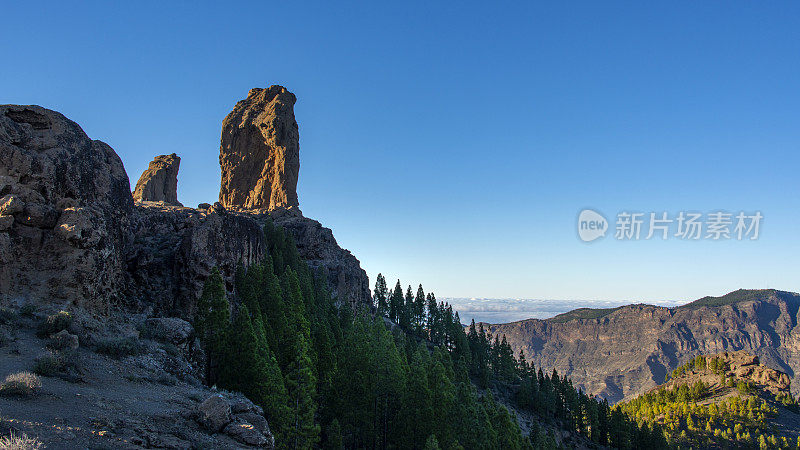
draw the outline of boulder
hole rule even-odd
[[[97,312],[106,312],[111,304],[124,302],[126,285],[125,250],[130,240],[128,224],[133,205],[129,182],[121,160],[111,147],[102,142],[89,139],[80,127],[59,113],[37,106],[1,105],[0,110],[0,217],[0,227],[5,229],[0,238],[0,300],[17,298],[52,301],[66,301],[88,307]]]
[[[147,337],[180,346],[188,342],[194,331],[192,325],[188,322],[179,318],[173,317],[165,318],[162,317],[158,318],[152,318],[146,319],[143,325],[142,334]]]
[[[223,120],[219,161],[221,166],[221,186],[219,200],[226,208],[255,209],[267,209],[297,207],[299,203],[296,191],[299,173],[299,132],[293,109],[297,97],[282,86],[274,85],[266,89],[251,89],[246,99],[239,101],[231,113]]]
[[[229,403],[222,395],[216,394],[208,398],[198,406],[198,422],[212,432],[218,432],[231,422],[231,411]]]
[[[228,424],[223,430],[223,433],[244,444],[248,445],[261,447],[266,446],[270,442],[264,434],[260,432],[251,424],[241,419],[238,419]],[[274,438],[272,441],[274,446]]]
[[[78,336],[70,333],[66,330],[61,330],[60,332],[53,334],[50,338],[50,346],[55,349],[60,350],[67,349],[71,349],[73,350],[79,348],[79,340]]]
[[[0,215],[0,231],[5,231],[10,230],[12,226],[14,221],[14,217],[10,215]]]
[[[174,152],[173,154],[156,156],[139,178],[133,193],[133,199],[136,201],[146,201],[163,202],[168,205],[183,206],[177,199],[177,178],[180,162],[180,158]]]

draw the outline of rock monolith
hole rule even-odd
[[[163,202],[168,205],[182,206],[177,197],[177,178],[180,162],[180,158],[174,153],[167,155],[160,155],[156,157],[150,163],[147,169],[141,175],[136,185],[133,195],[134,201],[148,201]]]
[[[219,161],[221,166],[221,186],[219,200],[227,209],[257,209],[272,210],[278,208],[296,208],[299,204],[296,190],[299,172],[299,132],[293,109],[297,97],[282,86],[274,85],[265,89],[258,88],[250,90],[247,98],[238,102],[231,113],[223,120]]]

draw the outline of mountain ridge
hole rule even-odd
[[[698,353],[715,353],[732,350],[748,350],[761,358],[763,362],[792,376],[800,369],[800,330],[797,326],[800,294],[775,289],[749,290],[740,289],[719,297],[704,297],[685,305],[670,307],[636,304],[606,309],[579,309],[547,319],[530,319],[504,324],[485,324],[492,334],[505,335],[516,354],[521,350],[529,360],[548,369],[555,369],[573,379],[576,385],[591,393],[597,394],[613,402],[638,394],[662,381],[667,373]]]

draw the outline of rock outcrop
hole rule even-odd
[[[298,211],[292,210],[279,209],[272,211],[269,215],[273,223],[282,227],[291,234],[295,241],[300,255],[308,264],[312,270],[323,268],[327,275],[332,295],[343,301],[348,302],[354,309],[365,306],[370,307],[372,302],[369,286],[369,280],[365,271],[361,268],[359,260],[349,251],[340,247],[334,237],[331,229],[324,227],[317,221],[304,217]]]
[[[52,303],[76,303],[98,311],[106,311],[109,305],[122,300],[125,286],[125,249],[130,240],[129,219],[133,206],[130,185],[121,160],[109,145],[89,138],[80,127],[59,113],[37,106],[3,105],[0,109],[0,231],[0,300],[21,301],[44,299]]]
[[[737,291],[719,298],[705,298],[677,308],[669,308],[646,305],[632,305],[606,311],[597,311],[593,318],[582,318],[578,311],[545,320],[532,319],[505,324],[488,325],[488,332],[505,336],[516,354],[522,349],[528,361],[550,372],[554,367],[561,374],[569,377],[586,392],[600,395],[614,402],[639,394],[663,382],[666,374],[696,355],[744,350],[759,357],[760,362],[793,376],[800,371],[800,328],[799,324],[800,294],[771,290]],[[751,362],[741,360],[736,367],[753,367]],[[799,387],[793,385],[796,394]]]
[[[239,101],[223,122],[219,160],[222,174],[219,201],[227,208],[252,209],[268,209],[297,207],[299,203],[296,191],[299,173],[299,132],[293,109],[297,97],[282,86],[274,85],[266,89],[251,89],[246,99]]]
[[[263,259],[267,248],[262,227],[257,221],[247,215],[230,213],[220,206],[202,210],[168,207],[152,203],[136,204],[132,221],[135,243],[128,256],[128,270],[132,280],[131,297],[137,300],[141,309],[151,306],[160,314],[171,315],[189,319],[193,318],[195,302],[201,294],[204,282],[215,266],[219,267],[229,291],[233,291],[233,280],[238,263],[247,266]]]
[[[275,440],[266,420],[262,409],[240,394],[225,393],[211,396],[198,406],[195,414],[197,421],[207,429],[215,433],[220,432],[231,437],[242,444],[258,447],[274,448]]]
[[[58,113],[36,106],[0,106],[0,272],[0,300],[45,300],[49,302],[73,302],[99,313],[108,312],[111,305],[190,319],[204,282],[213,267],[219,267],[230,292],[233,288],[233,277],[239,263],[246,266],[265,258],[267,247],[262,229],[267,216],[294,235],[300,254],[313,269],[324,267],[331,283],[332,294],[356,307],[371,304],[367,276],[356,258],[338,245],[331,231],[312,219],[304,218],[296,206],[297,156],[297,130],[292,111],[294,95],[277,86],[267,89],[254,89],[226,120],[222,136],[242,159],[236,167],[230,166],[231,181],[246,178],[255,154],[242,142],[256,142],[253,132],[260,133],[264,177],[254,181],[244,202],[233,201],[234,208],[226,208],[220,201],[201,209],[178,207],[176,185],[179,157],[172,155],[156,157],[137,185],[135,205],[121,160],[107,144],[89,139],[77,125]],[[242,192],[233,188],[225,198],[234,199]],[[231,130],[234,116],[242,126]]]
[[[177,197],[177,178],[180,162],[180,158],[174,153],[167,155],[160,155],[156,157],[150,163],[147,170],[143,172],[136,185],[133,195],[133,199],[138,202],[145,201],[162,202],[168,205],[182,206]]]

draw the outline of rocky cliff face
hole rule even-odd
[[[106,143],[89,139],[80,127],[59,113],[37,106],[2,105],[0,109],[0,287],[0,299],[14,302],[40,298],[55,303],[74,303],[104,312],[110,304],[122,301],[125,285],[125,250],[130,241],[129,218],[133,208],[130,185],[121,160]]]
[[[293,109],[297,97],[281,86],[272,86],[266,89],[251,89],[246,99],[237,103],[233,110],[223,121],[220,154],[222,177],[220,201],[225,207],[256,219],[262,224],[268,215],[275,224],[285,228],[295,239],[300,254],[313,269],[324,267],[328,275],[333,295],[355,307],[359,305],[371,305],[368,277],[357,259],[349,252],[338,245],[330,229],[324,227],[317,221],[304,217],[298,208],[297,185],[299,170],[299,135]]]
[[[201,294],[204,282],[214,266],[218,267],[226,282],[228,291],[232,292],[235,272],[239,263],[246,267],[263,259],[266,253],[266,244],[261,225],[248,216],[230,213],[218,205],[204,210],[200,209],[167,207],[150,203],[136,204],[132,221],[134,243],[128,255],[128,271],[132,282],[130,296],[138,305],[138,310],[151,306],[158,314],[185,318],[189,320],[193,317],[195,303]]]
[[[133,200],[139,202],[144,201],[163,202],[169,205],[183,206],[177,201],[177,178],[180,162],[180,158],[174,153],[167,155],[160,155],[150,162],[148,169],[143,172],[136,185],[133,195]]]
[[[358,259],[349,251],[340,247],[334,237],[331,229],[323,227],[318,221],[304,217],[296,210],[288,210],[280,208],[272,211],[269,215],[273,223],[282,227],[292,235],[296,243],[300,255],[312,269],[324,268],[327,274],[332,294],[342,301],[347,301],[353,309],[363,306],[371,307],[372,301],[367,273],[360,267]]]
[[[493,334],[505,334],[515,353],[522,349],[528,360],[548,370],[556,369],[569,377],[586,392],[598,394],[614,402],[641,393],[664,381],[666,374],[695,355],[740,350],[759,356],[762,363],[780,370],[792,377],[800,370],[800,328],[798,322],[799,294],[764,289],[760,291],[737,291],[721,298],[708,298],[677,308],[668,308],[645,305],[631,305],[616,309],[588,314],[578,311],[547,320],[532,319],[513,323],[487,326]]]
[[[205,280],[214,266],[219,267],[231,292],[237,265],[248,265],[265,257],[267,247],[262,230],[268,216],[294,236],[301,254],[312,268],[326,268],[333,294],[355,306],[371,304],[367,276],[356,258],[337,244],[330,229],[302,215],[298,208],[275,207],[270,213],[267,205],[296,205],[297,163],[294,167],[294,181],[286,183],[286,165],[274,170],[273,162],[297,154],[296,127],[291,109],[295,97],[280,87],[252,91],[246,102],[263,106],[262,119],[241,118],[249,126],[258,123],[274,153],[261,163],[278,187],[265,197],[262,187],[248,192],[261,194],[249,197],[274,203],[245,202],[230,210],[218,203],[205,208],[182,208],[177,201],[177,172],[180,159],[175,155],[158,156],[136,185],[136,204],[121,160],[107,144],[89,139],[78,125],[58,113],[36,106],[0,105],[0,301],[7,303],[44,302],[73,303],[103,314],[113,306],[123,306],[137,311],[191,318]],[[252,162],[250,153],[241,164]],[[242,209],[248,205],[264,209]],[[245,173],[232,166],[232,172]]]
[[[231,113],[223,120],[219,161],[222,169],[221,186],[219,200],[226,208],[259,209],[274,209],[280,207],[297,207],[299,203],[296,191],[299,173],[299,132],[293,109],[297,97],[283,87],[275,85],[265,89],[251,89],[246,99],[238,102]]]

